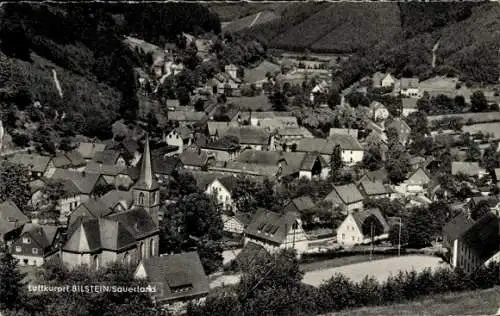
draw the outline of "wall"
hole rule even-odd
[[[41,256],[36,256],[20,255],[13,253],[12,255],[14,258],[19,260],[18,264],[21,266],[28,266],[26,265],[34,266],[38,266],[38,267],[42,266],[44,262],[44,258]],[[27,263],[25,263],[25,260],[27,260]]]
[[[60,220],[64,222],[66,220],[66,216],[68,215],[81,204],[89,200],[89,196],[88,195],[80,194],[82,195],[77,195],[60,199],[56,208],[60,213]]]
[[[359,243],[363,241],[363,236],[351,214],[349,214],[339,227],[337,230],[337,242],[342,245],[354,245]]]
[[[218,180],[214,180],[207,188],[205,192],[207,195],[214,196],[218,204],[221,204],[223,209],[230,209],[234,206],[233,201],[230,193]]]
[[[353,203],[345,206],[346,211],[351,212],[357,209],[360,210],[364,209],[363,208],[363,201],[358,201],[360,202]]]
[[[175,130],[171,131],[166,137],[165,135],[165,141],[168,145],[173,146],[177,146],[178,150],[174,152],[171,153],[174,154],[179,154],[183,152],[184,150],[184,140],[177,134]],[[191,140],[190,139],[186,145],[187,146],[191,145]]]
[[[238,157],[239,153],[238,151],[231,152],[220,150],[203,148],[200,150],[207,153],[209,157],[210,156],[214,157],[216,161],[230,161],[234,160]]]
[[[244,227],[241,222],[234,217],[228,216],[223,214],[222,216],[222,220],[224,224],[224,226],[223,230],[230,233],[241,234],[243,234],[244,230]]]
[[[403,108],[402,115],[405,117],[409,116],[410,114],[419,111],[415,108]]]
[[[363,159],[364,151],[362,150],[342,150],[342,159],[345,165],[353,165],[362,161]]]

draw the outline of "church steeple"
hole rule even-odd
[[[141,170],[140,176],[138,181],[135,185],[134,188],[145,190],[149,191],[159,189],[159,185],[154,176],[152,169],[151,155],[150,151],[149,142],[149,138],[146,134],[146,140],[142,157]]]
[[[159,185],[155,178],[152,168],[151,156],[148,135],[146,135],[146,140],[142,157],[141,170],[139,179],[133,187],[134,206],[144,208],[149,213],[157,225],[158,223],[159,199]]]

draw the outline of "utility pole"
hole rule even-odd
[[[398,256],[400,256],[401,248],[401,236],[402,224],[401,217],[399,217],[399,225],[398,242]]]
[[[370,261],[372,261],[373,249],[374,246],[373,241],[373,233],[374,235],[373,226],[373,222],[371,222],[370,225],[371,240],[370,255]]]

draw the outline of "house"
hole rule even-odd
[[[389,73],[387,73],[383,79],[382,78],[381,85],[383,87],[387,87],[394,86],[397,80]]]
[[[9,244],[13,240],[18,237],[22,230],[24,225],[29,222],[29,218],[18,208],[14,202],[8,200],[0,203],[0,242]]]
[[[270,253],[274,253],[282,249],[295,249],[299,257],[308,249],[308,239],[302,227],[302,222],[299,214],[292,212],[281,214],[260,209],[255,213],[245,231],[245,244],[251,242],[262,246]]]
[[[341,245],[345,247],[353,246],[357,244],[362,244],[370,242],[372,239],[377,240],[387,238],[390,227],[381,212],[378,208],[356,211],[347,215],[347,216],[337,229],[337,242]],[[378,226],[378,229],[373,229],[374,225]],[[371,235],[371,231],[375,231],[374,236]]]
[[[400,95],[413,98],[417,98],[421,97],[421,92],[419,86],[419,79],[417,78],[401,78],[400,83]]]
[[[467,202],[466,206],[469,212],[469,213],[473,210],[477,208],[480,204],[485,203],[486,203],[492,213],[496,214],[500,214],[500,201],[498,197],[499,196],[477,196],[473,197]]]
[[[230,127],[236,127],[239,125],[237,124],[232,124],[229,122],[207,121],[207,126],[209,141],[213,142],[221,138]]]
[[[31,265],[40,266],[52,255],[56,253],[59,249],[60,234],[61,232],[57,226],[45,225],[26,224],[23,228],[21,234],[11,245],[11,255],[18,260],[20,265]]]
[[[179,314],[186,310],[188,303],[203,303],[210,290],[209,280],[204,270],[199,256],[197,252],[186,252],[182,253],[148,257],[141,260],[134,272],[134,278],[139,279],[146,279],[150,284],[154,284],[160,288],[153,293],[153,301],[158,305],[175,314]]]
[[[286,212],[295,212],[299,214],[302,214],[315,208],[316,206],[312,199],[309,195],[305,195],[293,199],[288,202],[283,209]]]
[[[335,147],[339,146],[341,150],[341,157],[344,164],[350,166],[360,163],[363,159],[364,153],[364,149],[356,138],[351,135],[334,134],[328,137],[329,141],[333,142]]]
[[[77,153],[78,151],[82,157],[87,161],[94,159],[96,153],[104,151],[106,148],[106,144],[102,143],[90,142],[81,142],[77,148],[76,149]]]
[[[19,164],[23,166],[29,170],[29,175],[31,179],[38,179],[44,176],[48,169],[50,161],[51,161],[51,157],[36,154],[24,153],[17,153],[8,157],[7,160],[13,163]]]
[[[416,195],[426,193],[427,191],[427,187],[431,182],[431,178],[427,171],[422,168],[419,168],[408,177],[409,178],[395,188],[398,193],[405,194]]]
[[[204,169],[208,166],[209,158],[207,153],[203,151],[199,148],[188,148],[183,152],[181,153],[179,157],[183,166],[183,168],[191,170],[197,170]]]
[[[319,178],[323,180],[328,178],[331,170],[330,166],[320,154],[316,152],[306,153],[300,167],[298,178],[305,178],[310,180]]]
[[[358,210],[363,209],[363,205],[364,197],[355,184],[348,184],[346,185],[334,186],[333,190],[326,196],[324,200],[332,203],[333,208],[339,207],[343,209],[344,212],[349,213]]]
[[[468,162],[456,161],[452,161],[452,175],[456,176],[457,175],[461,174],[470,177],[476,177],[481,178],[488,174],[488,173],[484,168],[480,167],[479,163],[477,162]]]
[[[193,140],[193,135],[192,131],[188,128],[184,126],[180,126],[180,127],[173,129],[169,134],[165,136],[165,142],[170,146],[175,146],[179,148],[174,153],[179,154],[183,152],[185,148],[191,145]]]
[[[214,91],[215,91],[219,94],[225,94],[229,96],[235,96],[239,94],[239,89],[242,82],[236,75],[237,67],[235,70],[234,65],[226,65],[225,68],[226,72],[222,72],[217,74],[211,79],[207,81],[207,87]]]
[[[213,159],[216,161],[222,161],[222,162],[235,160],[239,155],[241,151],[241,147],[236,138],[234,142],[229,139],[225,137],[211,143],[208,143],[204,145],[199,145],[202,151],[207,153],[209,159]]]
[[[367,199],[371,199],[390,198],[393,192],[389,185],[385,185],[382,181],[361,180],[357,186],[359,190]]]
[[[269,132],[265,130],[260,128],[246,127],[231,127],[227,129],[224,136],[233,136],[237,138],[242,149],[251,149],[263,151],[268,150],[271,148],[274,148],[273,140]]]
[[[124,168],[113,165],[109,165],[97,163],[92,161],[87,163],[84,170],[85,174],[94,174],[101,175],[105,183],[113,186],[117,186],[117,184],[121,184],[123,182],[117,180],[121,173]]]
[[[53,157],[49,164],[48,171],[49,175],[55,169],[65,169],[77,171],[82,171],[85,169],[86,161],[83,157],[79,152],[75,150],[76,151],[63,152],[59,152]]]
[[[223,177],[217,178],[210,183],[204,193],[213,197],[218,205],[220,205],[223,210],[229,210],[236,211],[234,202],[232,198],[232,192],[238,185],[236,177],[232,176],[227,176]]]
[[[399,118],[394,118],[386,127],[386,131],[391,128],[395,129],[397,131],[400,142],[404,145],[408,142],[411,133],[411,129],[409,126],[403,119]]]
[[[325,94],[328,93],[329,84],[324,80],[317,84],[312,88],[310,95],[310,101],[313,102],[314,102],[316,96],[321,94]]]
[[[273,122],[275,125],[274,127],[279,124],[281,128],[294,127],[298,127],[298,122],[296,117],[290,112],[268,111],[261,112],[242,112],[241,115],[243,120],[247,119],[251,126],[256,127],[263,127],[267,126],[272,127]]]
[[[273,136],[274,140],[275,150],[281,149],[285,151],[289,151],[294,149],[297,145],[298,141],[305,138],[314,138],[313,134],[305,127],[301,126],[302,127],[290,127],[277,129]]]
[[[224,224],[223,231],[232,234],[241,235],[243,234],[245,229],[249,223],[251,219],[247,214],[241,213],[239,213],[233,216],[232,216],[225,214],[221,215],[223,223]]]
[[[207,116],[204,112],[189,111],[183,110],[175,110],[173,111],[168,111],[167,114],[167,119],[170,121],[177,122],[181,125],[185,125],[183,126],[194,124],[194,123],[206,121],[208,117]]]
[[[132,208],[134,200],[132,191],[112,190],[105,194],[99,199],[99,203],[106,209],[112,210],[116,212],[120,212]]]
[[[486,214],[475,222],[468,219],[460,218],[455,218],[444,227],[444,233],[446,244],[450,250],[450,260],[453,268],[459,268],[468,273],[472,273],[481,266],[485,264],[498,255],[500,242],[500,220],[497,215],[490,212]]]
[[[402,98],[402,114],[404,117],[408,117],[409,115],[410,114],[418,111],[418,109],[417,105],[418,99],[414,98]]]
[[[59,181],[63,183],[63,193],[60,199],[58,200],[56,208],[60,213],[60,221],[65,222],[67,216],[82,203],[86,201],[92,197],[96,188],[100,185],[105,185],[107,184],[104,179],[100,174],[74,171],[63,169],[56,169],[50,179]]]
[[[370,108],[370,117],[375,121],[382,121],[386,120],[389,116],[390,114],[387,108],[381,103],[377,101],[373,101],[370,105],[369,110]]]
[[[367,181],[365,180],[372,181],[376,181],[380,182],[385,183],[388,181],[388,174],[386,169],[384,168],[383,168],[376,170],[372,171],[368,171],[360,180],[361,181]]]
[[[93,161],[104,165],[113,165],[118,167],[123,168],[127,167],[127,161],[124,156],[119,150],[107,149],[101,152],[97,152],[94,157]]]

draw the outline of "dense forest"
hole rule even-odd
[[[66,123],[74,126],[64,128],[90,136],[99,136],[103,138],[109,136],[111,123],[120,118],[131,119],[136,118],[138,105],[133,67],[141,66],[142,61],[139,54],[125,47],[122,42],[124,35],[131,35],[162,45],[167,41],[175,40],[182,32],[194,34],[209,32],[220,33],[220,23],[217,16],[198,4],[171,4],[117,5],[93,3],[67,5],[37,4],[7,4],[2,7],[0,26],[0,50],[2,54],[0,65],[2,70],[0,103],[3,115],[15,103],[20,111],[18,98],[24,99],[23,106],[29,106],[35,101],[39,101],[42,106],[66,115]],[[54,81],[54,69],[57,74],[63,93],[57,90]],[[74,124],[70,122],[79,122],[84,124]]]

